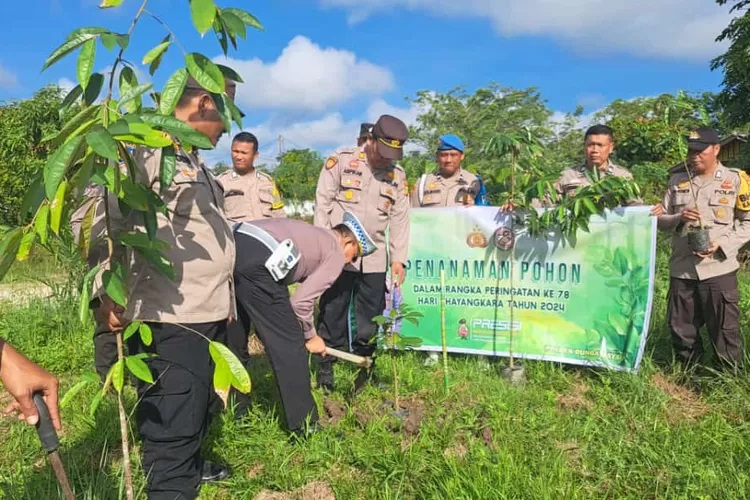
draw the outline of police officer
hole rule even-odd
[[[318,418],[311,392],[307,351],[325,356],[325,346],[322,338],[317,335],[313,319],[315,302],[338,278],[345,265],[375,251],[375,245],[356,217],[350,213],[344,213],[343,222],[330,229],[320,228],[296,219],[263,220],[237,224],[235,230],[237,257],[234,274],[240,318],[249,318],[264,346],[274,372],[284,408],[288,428],[295,434],[306,434],[306,423],[314,424]],[[246,332],[246,324],[241,320],[229,328]],[[301,283],[290,298],[288,288],[292,283]]]
[[[411,207],[418,207],[473,206],[475,202],[475,198],[479,192],[479,181],[476,175],[461,168],[461,164],[465,157],[463,141],[457,136],[453,134],[446,134],[439,137],[436,158],[438,167],[436,171],[422,175],[412,189],[411,198]]]
[[[314,221],[317,226],[329,228],[341,222],[345,211],[354,213],[372,237],[378,248],[373,254],[361,259],[356,272],[345,270],[333,285],[321,296],[318,332],[328,346],[340,349],[350,344],[353,353],[370,356],[375,348],[370,342],[377,330],[372,318],[382,313],[385,305],[386,266],[389,258],[394,286],[400,286],[404,279],[409,235],[409,208],[407,180],[403,168],[394,163],[403,157],[403,146],[408,137],[408,129],[402,121],[390,115],[383,115],[378,119],[365,143],[361,147],[336,150],[326,161],[317,185]],[[318,385],[333,390],[333,372],[330,360],[321,360],[318,369]],[[348,313],[353,294],[356,336],[352,338]],[[360,372],[358,385],[368,380],[372,372]],[[385,229],[389,229],[389,254],[385,242]]]
[[[272,177],[254,167],[254,162],[258,155],[258,141],[255,135],[247,132],[241,132],[234,137],[231,148],[233,166],[233,170],[222,173],[218,178],[224,189],[225,203],[225,208],[228,218],[232,221],[249,221],[266,218],[274,218],[285,217],[284,204],[279,191]]]
[[[357,139],[357,147],[361,147],[364,145],[371,133],[372,127],[375,125],[371,123],[361,123],[360,129],[360,133]]]
[[[613,163],[609,158],[614,149],[614,135],[612,129],[606,125],[596,124],[587,129],[584,139],[585,163],[563,170],[559,178],[554,184],[555,191],[561,196],[574,194],[578,188],[591,185],[590,177],[609,176],[621,177],[633,181],[633,175],[626,169]],[[642,204],[641,200],[635,199],[630,201],[627,205],[635,205]],[[548,199],[541,204],[548,207],[553,205]]]
[[[128,347],[131,354],[145,352],[157,355],[147,359],[156,384],[139,383],[137,389],[139,400],[136,417],[139,432],[142,438],[142,465],[148,475],[146,490],[150,499],[196,498],[201,482],[226,478],[229,474],[228,469],[202,460],[200,451],[208,427],[211,404],[217,402],[212,385],[214,367],[208,351],[208,340],[225,342],[227,319],[234,314],[234,298],[231,285],[235,256],[235,248],[232,230],[223,209],[224,196],[220,186],[194,150],[177,149],[174,179],[167,187],[160,186],[161,149],[138,148],[134,152],[137,179],[161,194],[170,216],[157,215],[156,237],[168,245],[163,255],[172,262],[176,277],[170,279],[137,254],[129,255],[127,271],[129,286],[126,308],[121,315],[112,314],[112,301],[103,298],[103,306],[114,331],[129,321],[143,321],[151,327],[154,339],[150,346],[143,345],[137,335],[130,338]],[[175,110],[175,117],[206,136],[215,144],[226,130],[211,94],[190,77]],[[113,231],[145,231],[141,217],[133,213],[127,217],[113,217]],[[233,99],[236,88],[235,83],[227,80],[227,94]],[[111,196],[107,201],[112,207],[117,207],[117,198]]]
[[[703,351],[699,330],[705,325],[721,366],[739,367],[743,356],[739,318],[740,314],[737,284],[737,252],[750,238],[750,180],[744,172],[725,167],[718,159],[720,139],[716,131],[709,128],[699,128],[689,134],[688,143],[689,152],[687,170],[671,175],[663,202],[664,212],[658,219],[658,228],[672,235],[672,252],[670,258],[670,284],[667,308],[668,322],[676,355],[688,368],[700,361]],[[687,232],[702,223],[709,231],[710,247],[707,252],[695,253],[689,248]]]

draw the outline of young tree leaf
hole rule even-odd
[[[5,233],[5,234],[0,242],[0,279],[1,281],[16,259],[16,256],[23,237],[23,228],[16,228]]]
[[[112,137],[108,130],[101,125],[96,124],[86,136],[86,142],[91,147],[94,152],[103,157],[116,162],[119,160],[117,145],[117,143]]]
[[[147,124],[153,127],[161,130],[178,138],[184,144],[189,144],[200,148],[209,149],[213,147],[213,145],[209,138],[202,133],[197,131],[185,123],[173,117],[159,114],[147,114],[145,113],[140,115],[131,117],[126,117],[126,120],[131,120],[138,119]]]
[[[65,197],[67,192],[68,182],[64,179],[59,185],[54,198],[50,206],[50,227],[55,234],[59,235],[60,228],[63,210],[65,205]]]
[[[85,91],[94,67],[96,47],[96,39],[93,38],[86,41],[82,46],[79,55],[77,65],[77,76],[79,83]]]
[[[226,8],[228,9],[223,9],[222,13],[228,13],[232,14],[236,16],[243,21],[246,25],[259,30],[264,30],[262,25],[257,18],[248,12],[240,9],[234,8]]]
[[[191,53],[186,55],[186,61],[187,69],[191,76],[204,88],[209,92],[219,94],[223,93],[225,89],[225,80],[223,75],[217,66],[204,55],[197,53]]]
[[[244,39],[246,38],[246,29],[245,24],[237,15],[232,12],[222,11],[220,14],[221,19],[224,24],[228,29],[229,33],[236,36],[239,36]]]
[[[100,35],[100,39],[105,48],[109,50],[113,49],[117,43],[116,35],[112,33],[106,33]]]
[[[126,305],[126,291],[124,282],[120,275],[116,272],[111,270],[106,270],[103,274],[103,283],[106,293],[115,303],[125,307]],[[114,270],[121,269],[119,265],[116,265]]]
[[[243,83],[244,81],[238,73],[233,69],[225,65],[217,64],[217,66],[225,77],[225,78],[238,83]]]
[[[217,9],[214,0],[190,0],[191,15],[193,23],[199,33],[203,36],[211,27],[217,12]]]
[[[232,375],[232,380],[231,385],[241,392],[245,393],[249,393],[251,389],[251,383],[248,372],[242,365],[239,359],[231,352],[227,346],[218,342],[212,341],[209,344],[209,351],[213,360],[218,366],[220,360],[227,364]]]
[[[124,0],[102,0],[101,4],[98,6],[102,9],[117,7],[121,5],[123,1]]]
[[[140,357],[134,356],[126,356],[125,362],[128,369],[135,377],[147,383],[152,384],[154,383],[154,378],[147,365]]]
[[[139,329],[142,323],[138,321],[130,322],[123,332],[123,341],[127,340],[135,334]]]
[[[89,417],[93,419],[97,410],[100,405],[104,395],[104,391],[104,387],[107,387],[105,383],[105,385],[102,389],[98,391],[92,399],[91,403],[89,407],[89,411],[88,413]],[[112,378],[108,376],[110,380]],[[111,374],[111,369],[110,372]]]
[[[79,299],[79,319],[82,324],[87,324],[88,317],[90,306],[92,283],[101,266],[97,264],[88,272],[84,278]]]
[[[66,55],[79,47],[88,41],[97,38],[100,33],[87,32],[77,31],[79,32],[74,32],[67,40],[56,49],[53,52],[47,59],[42,68],[42,72],[46,69]],[[105,30],[101,28],[91,28],[89,29],[104,30],[101,32],[107,32],[110,30]]]
[[[53,199],[62,180],[67,170],[79,151],[83,137],[79,136],[70,140],[61,146],[48,160],[44,168],[44,172],[45,192],[49,200]]]
[[[101,73],[93,73],[90,78],[87,86],[84,92],[84,100],[86,104],[90,105],[94,103],[99,96],[103,87],[104,81],[104,75]]]
[[[128,206],[136,210],[144,211],[149,209],[149,198],[147,192],[151,190],[139,182],[133,181],[129,176],[128,178],[123,179],[121,185],[123,196],[121,196],[123,202]]]
[[[119,77],[119,81],[121,100],[123,100],[122,97],[135,93],[134,89],[135,89],[139,86],[136,74],[130,66],[125,66],[121,71]],[[142,105],[141,99],[137,96],[130,98],[129,102],[121,103],[128,113],[135,113],[139,111]]]
[[[64,395],[60,401],[59,408],[64,408],[68,406],[68,405],[83,388],[90,383],[88,380],[81,380],[71,387]]]
[[[123,93],[118,103],[119,105],[126,108],[139,109],[142,105],[142,95],[150,90],[153,86],[153,84],[148,84],[140,85],[129,89],[126,93]],[[137,102],[133,105],[130,103],[137,100]],[[138,112],[136,111],[128,111],[131,112]]]
[[[159,112],[164,115],[171,115],[175,108],[182,94],[189,74],[185,68],[180,68],[172,74],[165,84],[165,85],[161,93],[161,98],[159,104]]]
[[[44,245],[47,243],[48,235],[48,225],[50,209],[49,204],[43,204],[39,209],[36,215],[34,222],[35,226],[35,230],[39,236],[41,244]]]
[[[118,393],[122,392],[124,385],[124,366],[123,359],[119,359],[111,368],[112,378],[112,382],[113,386]]]
[[[69,91],[63,100],[61,104],[59,109],[59,113],[61,117],[67,109],[69,109],[72,104],[83,95],[83,90],[81,85],[79,84]]]
[[[176,165],[175,150],[173,146],[167,146],[162,151],[160,167],[160,191],[164,192],[171,185],[174,178],[175,169]]]
[[[115,38],[117,43],[123,51],[126,50],[129,44],[130,39],[130,35],[126,34],[119,34],[115,36]]]
[[[153,341],[153,335],[151,327],[147,323],[142,323],[139,329],[140,338],[142,343],[146,346],[150,346]]]
[[[142,61],[142,64],[148,64],[152,62],[163,55],[166,50],[168,49],[172,42],[170,41],[164,41],[159,44],[147,52]]]
[[[53,147],[64,142],[74,135],[74,132],[81,130],[82,126],[92,121],[97,112],[100,110],[100,105],[90,106],[84,108],[68,121],[65,125],[56,135],[43,138],[43,141],[49,141]]]
[[[213,379],[213,383],[215,390],[225,392],[229,391],[232,381],[232,374],[231,370],[226,362],[222,360],[215,361],[215,365]]]
[[[25,261],[28,257],[32,246],[37,235],[34,229],[27,229],[23,235],[16,255],[16,259],[20,262]]]

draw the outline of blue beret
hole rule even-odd
[[[464,152],[464,144],[462,140],[457,136],[453,134],[446,134],[439,137],[438,142],[438,151],[451,150],[456,150],[460,152]]]

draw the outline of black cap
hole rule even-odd
[[[367,138],[370,134],[374,125],[375,124],[369,123],[361,123],[360,129],[359,138]]]
[[[688,147],[689,151],[693,151],[697,152],[702,151],[709,146],[717,144],[721,142],[717,131],[709,127],[700,127],[690,132],[687,139]]]
[[[403,157],[403,148],[404,144],[408,138],[408,129],[404,123],[396,117],[389,115],[382,115],[374,125],[371,132],[376,144],[378,153],[383,157],[390,160],[401,160]]]

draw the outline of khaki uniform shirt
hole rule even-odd
[[[686,172],[676,173],[670,179],[663,203],[665,211],[658,219],[658,228],[672,233],[672,252],[670,258],[670,275],[675,278],[702,280],[730,273],[738,269],[737,252],[750,238],[750,178],[743,172],[729,169],[720,164],[714,175],[708,179],[692,176],[692,187],[697,198],[697,208],[700,213],[703,224],[710,227],[709,234],[711,242],[720,244],[720,249],[709,258],[702,258],[693,254],[688,245],[687,236],[687,225],[681,221],[681,211],[686,208],[695,208],[690,180]]]
[[[235,249],[232,231],[223,209],[224,196],[221,187],[212,174],[202,163],[197,155],[178,151],[173,182],[161,195],[170,217],[157,213],[156,237],[168,246],[162,253],[172,263],[176,276],[174,281],[154,268],[139,254],[128,250],[127,284],[128,288],[127,304],[123,315],[128,322],[136,320],[187,324],[219,321],[235,315],[232,275],[235,257]],[[137,180],[159,193],[160,189],[159,177],[161,149],[136,148],[134,155]],[[116,232],[146,231],[140,213],[124,217],[120,214],[116,197],[110,193],[109,200],[112,230]],[[94,222],[96,227],[103,223],[103,215]],[[92,229],[92,234],[102,229]]]
[[[300,253],[300,259],[285,280],[285,284],[301,283],[289,299],[307,340],[315,335],[314,318],[314,310],[315,302],[336,280],[342,272],[345,264],[344,254],[335,233],[329,229],[317,227],[300,220],[292,219],[274,220],[267,219],[252,222],[251,224],[261,228],[267,232],[279,242],[290,238]]]
[[[561,196],[573,196],[579,187],[590,186],[591,182],[587,174],[587,169],[585,164],[580,165],[563,170],[559,178],[553,185],[556,192]],[[608,166],[604,169],[599,171],[600,175],[620,177],[633,181],[633,176],[628,170],[609,161]],[[537,201],[534,205],[540,207],[550,207],[554,206],[550,199],[546,198],[541,204]],[[635,199],[629,201],[626,205],[630,206],[643,204],[641,199]]]
[[[237,222],[243,222],[267,218],[276,218],[285,217],[284,203],[272,177],[264,172],[257,169],[242,176],[233,170],[222,173],[218,178],[224,189],[225,209],[227,216],[230,220]]]
[[[422,175],[412,189],[411,196],[411,207],[473,206],[479,189],[479,183],[476,175],[460,168],[451,178],[444,178],[438,171]]]
[[[381,273],[386,271],[387,261],[406,263],[410,230],[408,188],[405,171],[398,164],[392,164],[385,168],[373,168],[369,167],[363,147],[337,150],[327,160],[321,172],[317,186],[314,219],[315,225],[326,228],[330,228],[342,222],[344,210],[355,214],[378,247],[374,253],[361,259],[361,269],[363,273]],[[389,256],[386,246],[385,230],[389,228]]]

